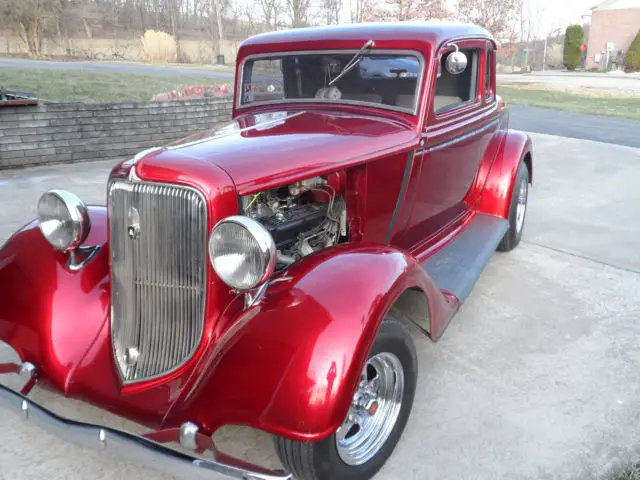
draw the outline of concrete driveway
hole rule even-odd
[[[596,479],[617,463],[640,458],[640,247],[640,217],[636,209],[640,203],[640,149],[534,134],[535,157],[534,180],[524,239],[514,253],[496,253],[467,301],[438,344],[417,336],[420,376],[413,413],[398,448],[377,478],[393,480],[526,479]],[[0,480],[54,479],[135,479],[156,480],[168,478],[113,458],[66,444],[0,409]],[[54,187],[71,189],[89,202],[105,202],[104,184],[109,167],[105,162],[0,173],[0,242],[6,239],[14,229],[34,215],[37,198],[43,190]],[[232,454],[270,465],[278,464],[268,435],[228,427],[215,438]],[[62,402],[58,397],[42,394],[46,404],[98,421],[108,416],[79,403]],[[137,427],[111,417],[116,424]]]

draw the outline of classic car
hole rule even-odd
[[[25,384],[20,391],[0,386],[0,402],[18,414],[78,441],[132,456],[182,478],[303,479],[367,479],[373,477],[391,455],[407,423],[414,399],[418,370],[413,334],[424,334],[437,341],[496,250],[511,251],[521,241],[532,174],[532,146],[527,134],[509,129],[507,107],[496,91],[496,43],[487,31],[474,25],[439,23],[387,23],[278,31],[249,38],[238,48],[232,122],[165,146],[145,151],[113,167],[107,186],[107,207],[87,206],[69,191],[46,191],[38,202],[38,218],[13,235],[0,250],[0,339],[14,350],[21,362],[0,364],[0,373],[22,374]],[[225,454],[213,443],[212,435],[224,425],[243,425],[272,434],[283,470],[271,470]],[[141,435],[60,416],[35,402],[29,395],[33,388],[47,388],[130,419],[150,430]],[[380,60],[379,71],[395,70],[393,75],[368,75]]]

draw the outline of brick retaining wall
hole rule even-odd
[[[36,106],[0,107],[0,169],[15,168],[48,164],[124,158],[149,147],[161,145],[189,134],[211,128],[230,119],[232,103],[230,99],[194,99],[160,102],[137,102],[85,104],[81,103],[41,104]]]

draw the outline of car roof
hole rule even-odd
[[[451,22],[412,22],[388,22],[355,24],[302,28],[270,32],[257,35],[249,38],[241,44],[241,48],[247,48],[251,50],[266,50],[262,47],[272,46],[274,49],[283,44],[289,45],[300,43],[317,45],[322,43],[333,44],[337,42],[345,42],[345,48],[352,48],[350,44],[364,43],[368,40],[378,41],[383,43],[406,44],[415,48],[417,44],[437,46],[448,40],[463,37],[485,38],[493,41],[492,35],[485,29],[474,24]],[[297,51],[303,48],[292,48]]]

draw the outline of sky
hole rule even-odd
[[[582,24],[582,20],[581,15],[590,13],[590,9],[599,4],[603,0],[524,0],[528,3],[527,7],[534,13],[539,13],[540,23],[540,30],[539,35],[543,36],[558,28],[564,28],[569,25],[575,23]]]

